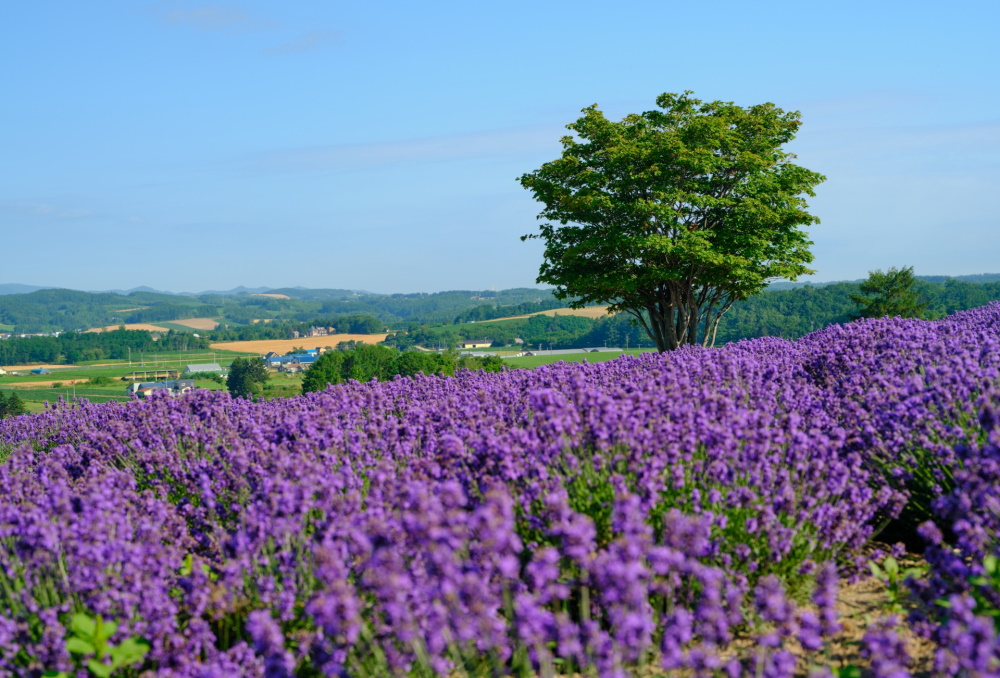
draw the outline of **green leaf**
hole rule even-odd
[[[118,624],[113,621],[105,621],[99,617],[98,632],[99,636],[95,636],[95,640],[104,641],[112,637],[118,628]]]
[[[46,671],[42,674],[42,678],[70,678],[70,675],[68,673],[59,671]]]
[[[148,641],[144,639],[130,638],[125,640],[116,647],[110,649],[110,653],[114,663],[119,666],[127,666],[141,661],[149,651],[150,645]]]
[[[70,627],[73,632],[80,636],[88,638],[93,638],[96,630],[96,621],[84,613],[77,613],[72,616]]]
[[[862,674],[860,667],[853,665],[848,665],[833,670],[834,675],[838,678],[861,678]]]
[[[898,563],[893,556],[888,556],[884,561],[883,566],[885,571],[891,578],[895,578],[895,577],[899,572],[899,568]]]
[[[65,646],[67,651],[73,654],[82,654],[86,655],[95,653],[96,649],[94,645],[86,640],[78,637],[72,637],[67,640]]]
[[[109,678],[114,671],[114,667],[102,663],[94,659],[90,659],[86,665],[91,673],[99,678]]]

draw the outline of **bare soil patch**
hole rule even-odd
[[[369,344],[374,344],[382,341],[387,337],[386,333],[379,334],[337,334],[315,337],[308,337],[295,339],[240,341],[211,343],[211,348],[222,350],[250,353],[264,354],[272,351],[280,354],[284,354],[297,347],[308,349],[327,346],[334,347],[340,342],[347,341],[363,342]]]
[[[124,325],[125,329],[132,330],[144,330],[154,332],[168,332],[167,328],[148,323],[133,323]],[[100,328],[93,328],[85,331],[88,332],[113,331],[119,329],[122,325],[110,325]]]
[[[21,382],[15,386],[19,389],[32,389],[51,388],[54,384],[59,383],[63,385],[79,385],[87,383],[89,379],[75,379],[63,380],[55,379],[57,380],[43,381]]]
[[[283,299],[290,299],[290,297],[286,295],[282,294],[270,293],[255,293],[248,295],[251,296],[266,297],[270,298]]]
[[[219,323],[215,319],[209,318],[193,318],[189,319],[168,321],[174,324],[181,325],[195,329],[204,330],[215,330]]]
[[[607,306],[593,306],[579,309],[565,308],[551,309],[529,314],[499,318],[476,322],[492,322],[508,320],[528,318],[538,315],[543,315],[551,317],[557,315],[568,315],[591,318],[598,318],[608,316]]]

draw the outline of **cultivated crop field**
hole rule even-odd
[[[122,324],[110,325],[102,327],[92,328],[85,331],[90,333],[99,332],[112,331],[123,327],[127,330],[142,330],[152,332],[165,332],[168,330],[161,325],[148,323],[129,323],[127,324]]]
[[[213,330],[219,325],[218,320],[211,318],[189,318],[187,319],[177,320],[171,321],[171,324],[184,326],[190,328],[200,330]]]
[[[0,422],[0,675],[39,675],[41,670],[72,672],[95,660],[100,675],[202,676],[786,676],[909,675],[908,670],[983,677],[1000,673],[1000,563],[1000,303],[935,321],[874,320],[827,328],[795,342],[767,339],[583,364],[343,385],[292,399],[251,402],[216,393],[131,403],[79,404]],[[883,604],[847,645],[839,597],[874,562],[884,587]],[[870,541],[885,526],[913,552],[906,560],[900,543],[889,558]]]
[[[244,354],[220,350],[200,349],[195,350],[147,354],[141,361],[139,352],[134,353],[136,360],[106,360],[67,365],[39,364],[3,366],[10,374],[0,376],[0,391],[5,395],[15,392],[24,402],[29,412],[39,412],[46,409],[46,403],[55,403],[61,398],[68,401],[75,397],[82,397],[94,402],[104,402],[110,400],[129,401],[125,391],[127,383],[120,378],[135,370],[175,369],[180,373],[187,364],[218,362],[225,366],[234,358]],[[273,380],[265,396],[284,395],[296,390],[301,379]],[[197,388],[219,389],[220,385],[210,380],[199,379],[196,383]],[[31,374],[30,369],[43,368],[50,370],[51,374],[41,375]]]
[[[590,318],[597,318],[606,317],[608,314],[607,306],[591,306],[577,309],[567,307],[542,311],[535,313],[478,321],[481,322],[493,322],[526,318],[538,315],[542,315],[552,317],[556,315],[566,315]]]
[[[211,348],[246,353],[254,353],[260,355],[272,351],[283,355],[296,348],[336,347],[338,343],[351,341],[375,344],[384,340],[388,334],[334,334],[323,336],[288,339],[239,341],[211,343]]]

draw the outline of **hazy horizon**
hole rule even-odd
[[[85,289],[74,287],[39,285],[20,283],[0,283],[0,295],[23,293],[5,291],[12,287],[27,287],[39,289],[66,289],[91,293],[129,293],[135,291],[145,291],[178,295],[198,295],[212,293],[231,293],[237,290],[249,292],[278,290],[283,289],[334,289],[347,290],[362,294],[372,294],[386,296],[396,294],[440,294],[463,291],[471,291],[475,292],[492,291],[500,292],[515,289],[536,289],[540,291],[551,291],[554,287],[539,287],[535,285],[526,285],[502,288],[481,288],[465,286],[432,290],[403,290],[377,291],[351,287],[329,288],[312,288],[300,285],[271,286],[265,285],[252,286],[243,285],[197,290],[177,290],[161,289],[146,285],[138,285],[131,287],[114,287],[102,289]],[[808,280],[791,283],[785,280],[774,280],[768,285],[780,287],[788,285],[792,286],[811,285],[820,286],[841,283],[856,282],[863,279],[863,278],[832,280]],[[941,273],[926,274],[915,271],[916,278],[958,278],[983,276],[1000,278],[1000,273],[984,272],[956,275]]]

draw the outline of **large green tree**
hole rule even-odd
[[[17,393],[12,391],[8,393],[4,391],[0,391],[0,419],[4,419],[10,417],[18,416],[26,413],[27,409],[23,401]]]
[[[878,270],[870,271],[867,279],[860,284],[858,295],[851,295],[851,300],[858,305],[858,310],[853,314],[853,318],[875,318],[900,316],[904,318],[921,318],[928,304],[920,300],[920,294],[914,287],[916,282],[912,266],[899,269],[891,267],[885,272]]]
[[[537,282],[556,285],[556,295],[578,308],[591,303],[610,303],[612,311],[624,311],[643,327],[661,351],[692,343],[713,344],[719,321],[733,303],[763,290],[769,280],[809,274],[810,242],[801,227],[819,221],[807,211],[805,199],[825,177],[793,163],[794,156],[783,149],[801,124],[799,112],[786,112],[769,103],[745,107],[721,101],[705,103],[685,93],[658,96],[658,110],[628,115],[617,123],[606,118],[596,105],[583,109],[583,116],[567,127],[576,134],[562,138],[562,156],[519,178],[521,183],[544,207],[538,217],[558,223],[543,223],[538,233],[523,236],[544,240],[545,251]]]
[[[256,358],[237,358],[232,361],[227,378],[227,388],[232,396],[247,398],[260,395],[268,378],[267,370],[263,360]]]

